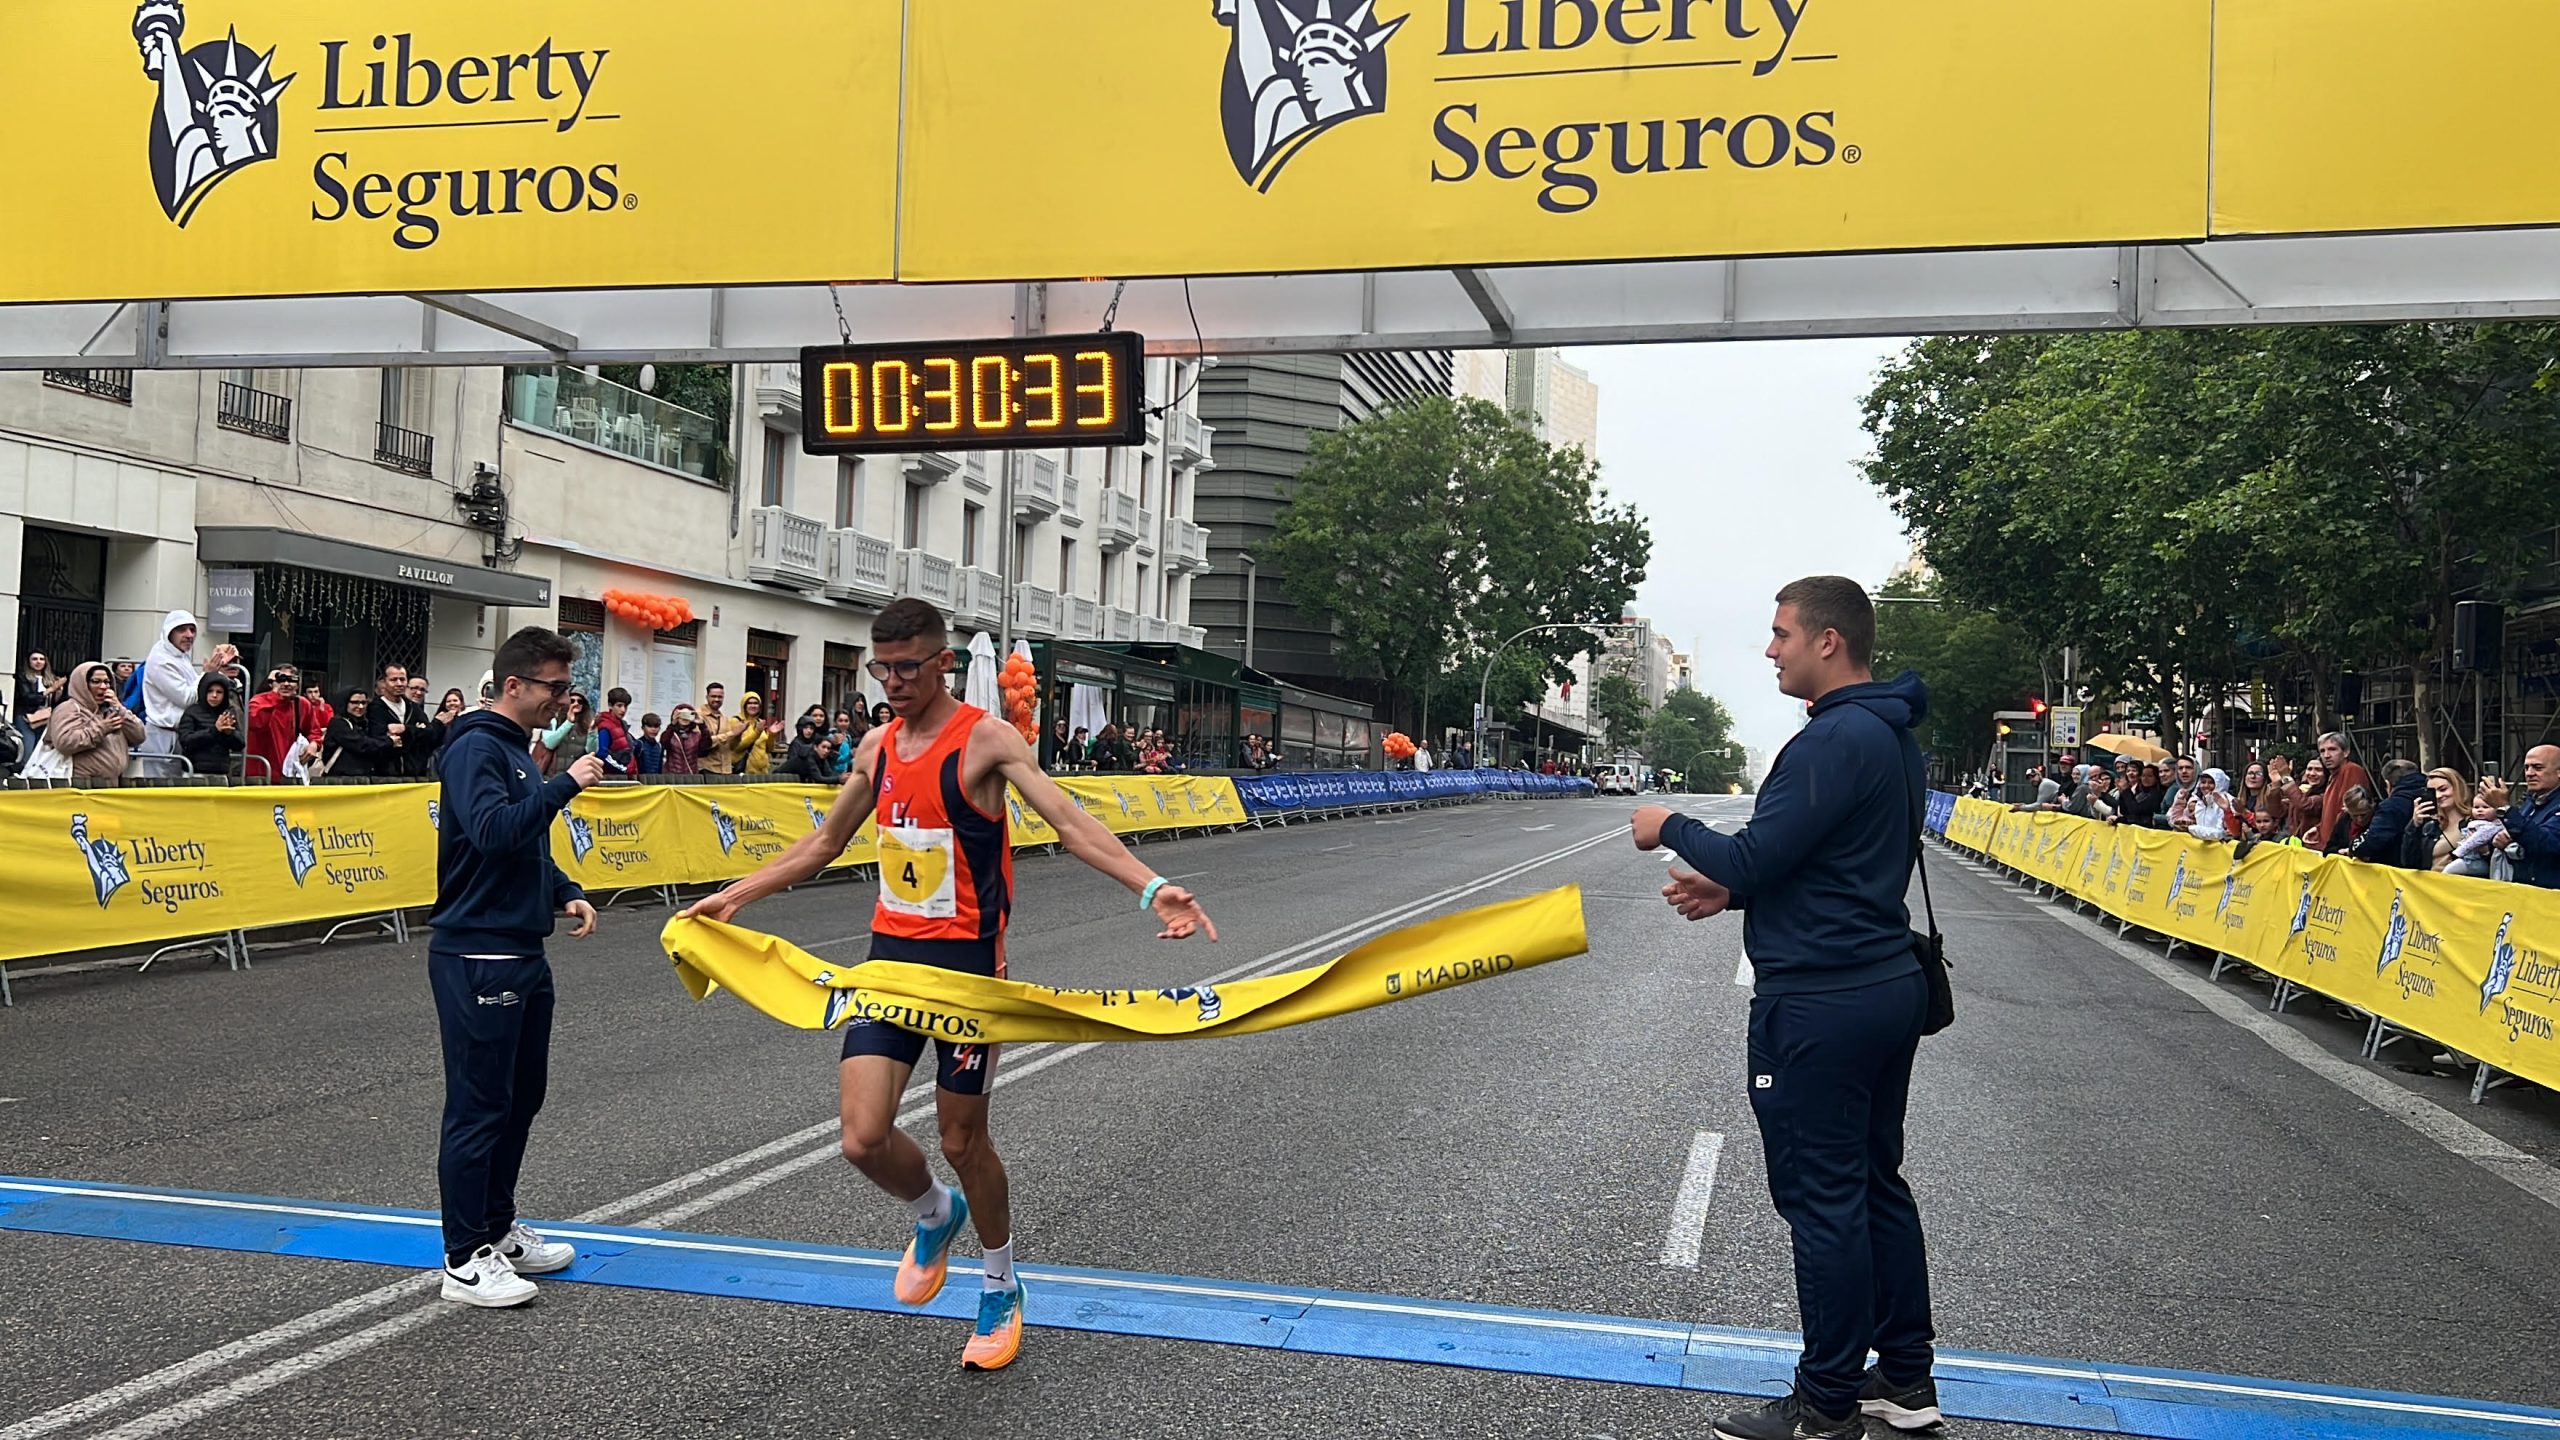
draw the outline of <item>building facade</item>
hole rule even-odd
[[[1198,645],[1187,615],[1192,582],[1209,565],[1208,534],[1192,517],[1197,476],[1210,465],[1209,433],[1196,412],[1197,362],[1152,360],[1147,393],[1174,398],[1138,447],[1065,452],[934,452],[845,463],[800,454],[796,366],[750,366],[733,373],[728,425],[578,369],[0,372],[0,632],[14,637],[13,673],[36,648],[64,669],[85,659],[144,656],[166,610],[186,608],[203,619],[199,653],[234,642],[253,676],[287,660],[337,695],[395,662],[470,693],[504,634],[529,623],[559,627],[579,648],[580,690],[630,689],[636,710],[666,710],[712,681],[769,693],[778,712],[862,703],[871,620],[892,597],[920,594],[956,618],[955,646],[1010,619],[1015,635]],[[669,632],[624,619],[604,603],[608,589],[683,597],[698,618]],[[1014,465],[1013,514],[999,517],[1001,465]]]

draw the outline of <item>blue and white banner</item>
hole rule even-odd
[[[1924,827],[1928,834],[1944,837],[1953,818],[1958,797],[1950,792],[1929,791]]]
[[[1248,812],[1254,814],[1379,806],[1479,794],[1548,795],[1587,795],[1594,792],[1593,782],[1583,778],[1486,769],[1421,772],[1395,771],[1353,771],[1274,774],[1236,777],[1235,784]]]

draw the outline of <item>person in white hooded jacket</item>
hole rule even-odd
[[[146,659],[143,675],[144,717],[148,734],[141,753],[156,755],[176,755],[176,729],[188,706],[197,700],[199,683],[205,671],[226,668],[237,660],[235,647],[220,645],[207,663],[199,667],[191,653],[198,633],[198,623],[190,612],[179,608],[164,615],[160,639]]]

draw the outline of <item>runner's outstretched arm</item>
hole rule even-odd
[[[1007,723],[990,717],[980,722],[969,744],[994,757],[996,773],[1011,785],[1057,831],[1068,850],[1096,870],[1142,895],[1158,877],[1117,836],[1070,798],[1040,766],[1028,743]],[[1158,938],[1181,939],[1200,931],[1212,942],[1218,940],[1216,928],[1195,896],[1178,885],[1158,883],[1151,907],[1164,926]]]
[[[844,853],[876,806],[872,780],[882,727],[867,733],[822,827],[797,841],[755,871],[687,908],[685,916],[728,922],[743,905],[815,877]]]

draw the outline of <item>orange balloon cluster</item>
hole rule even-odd
[[[1418,748],[1414,741],[1402,732],[1392,732],[1383,739],[1382,746],[1385,755],[1390,759],[1401,760],[1410,758],[1416,754]]]
[[[670,630],[691,622],[696,616],[684,598],[607,588],[602,597],[603,603],[610,612],[632,622],[650,626],[654,630]]]
[[[1026,740],[1036,744],[1038,737],[1036,714],[1038,680],[1035,667],[1027,657],[1015,654],[1006,660],[999,673],[999,684],[1003,699],[1005,717]]]

